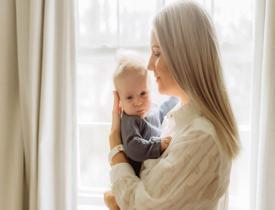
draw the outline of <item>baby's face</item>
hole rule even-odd
[[[127,75],[119,80],[119,85],[118,90],[120,98],[121,105],[124,112],[129,115],[134,115],[142,117],[145,117],[149,110],[151,105],[151,99],[148,81],[147,76],[141,75]]]

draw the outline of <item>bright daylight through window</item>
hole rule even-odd
[[[107,159],[108,149],[108,133],[110,128],[112,97],[112,75],[114,70],[115,54],[118,48],[125,48],[137,51],[147,60],[149,52],[150,28],[150,21],[156,12],[164,5],[172,1],[166,0],[92,0],[78,0],[79,13],[78,32],[78,56],[77,71],[78,131],[79,159],[79,191],[78,195],[79,205],[78,210],[95,209],[106,209],[103,204],[102,194],[104,190],[109,189],[109,165]],[[251,88],[252,38],[252,0],[201,0],[200,3],[204,4],[213,18],[219,39],[223,61],[224,74],[230,97],[240,130],[242,146],[242,153],[233,166],[230,188],[230,210],[248,210],[249,182],[250,133],[249,128],[250,118],[249,113]],[[158,104],[162,98],[156,94],[153,98]],[[153,87],[154,92],[157,88]]]

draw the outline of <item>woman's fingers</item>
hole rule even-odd
[[[112,148],[117,145],[120,144],[121,144],[120,133],[120,115],[121,111],[120,106],[119,96],[117,91],[113,91],[113,104],[112,119],[111,130],[110,134],[109,139],[110,148]]]
[[[117,91],[113,91],[114,100],[113,103],[113,112],[121,114],[120,113],[119,98],[118,92]]]

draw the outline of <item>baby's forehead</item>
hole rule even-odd
[[[128,80],[138,80],[140,81],[145,80],[143,81],[147,80],[147,70],[142,68],[129,67],[124,69],[117,75],[117,80],[119,83],[124,82]]]
[[[139,74],[131,74],[127,75],[124,75],[118,78],[117,81],[117,85],[118,91],[121,91],[128,90],[128,91],[141,89],[146,88],[148,88],[148,77],[145,73],[145,75]]]
[[[120,78],[122,79],[135,78],[144,79],[144,81],[147,77],[147,73],[145,69],[141,69],[131,68],[129,69],[128,69],[124,71],[120,74]]]
[[[141,87],[137,85],[138,83],[142,84],[146,83],[146,82],[148,78],[147,74],[148,74],[146,67],[140,62],[134,60],[128,59],[127,59],[120,61],[120,62],[114,74],[114,83],[115,87],[117,90],[132,89],[133,85],[135,88],[132,90],[139,89]]]

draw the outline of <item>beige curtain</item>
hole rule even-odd
[[[1,0],[0,13],[0,23],[1,27],[0,36],[0,130],[0,208],[4,210],[18,210],[22,209],[37,210],[67,210],[76,209],[76,135],[75,76],[75,9],[74,0]]]
[[[252,145],[253,143],[251,163],[252,165],[251,194],[250,199],[251,201],[250,210],[270,210],[275,209],[275,201],[274,197],[275,193],[275,166],[274,162],[275,158],[275,0],[257,0],[255,7],[256,16],[255,17],[255,51],[254,55],[255,61],[254,66],[253,93],[252,124]]]

